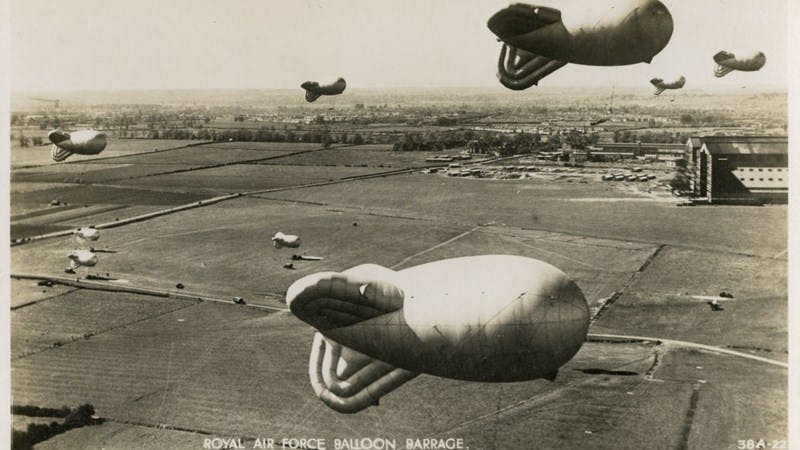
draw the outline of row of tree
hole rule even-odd
[[[629,142],[656,143],[685,143],[688,139],[690,137],[688,133],[666,131],[657,131],[659,132],[648,130],[643,131],[635,130],[615,130],[613,136],[613,140],[620,143]]]
[[[45,441],[56,435],[60,434],[75,428],[102,423],[102,419],[93,418],[96,409],[90,404],[85,404],[73,409],[65,407],[59,410],[53,409],[41,410],[35,407],[12,407],[12,413],[18,415],[25,415],[33,417],[64,417],[63,423],[54,421],[49,424],[30,423],[25,431],[13,429],[11,448],[15,450],[30,450],[35,445]],[[51,415],[45,415],[48,411]]]
[[[26,137],[22,132],[18,138],[12,134],[11,138],[12,140],[17,139],[21,147],[40,146],[44,144],[44,138],[36,136],[32,137]]]
[[[469,148],[478,152],[496,151],[504,155],[522,154],[538,151],[558,151],[565,145],[575,149],[584,149],[598,142],[598,133],[585,134],[575,131],[549,135],[546,140],[538,133],[504,133],[492,131],[464,129],[456,130],[413,131],[378,133],[367,132],[364,136],[359,132],[332,131],[325,129],[303,131],[281,130],[266,127],[257,129],[242,128],[222,129],[204,128],[197,130],[189,130],[180,126],[163,129],[152,129],[146,132],[146,136],[136,135],[129,136],[125,131],[118,132],[120,137],[145,137],[149,139],[191,139],[221,141],[268,142],[300,142],[319,143],[326,147],[332,144],[392,144],[395,151],[439,151],[456,148]]]

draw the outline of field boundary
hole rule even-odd
[[[13,273],[9,275],[12,279],[27,280],[44,280],[63,285],[94,290],[129,293],[175,299],[197,301],[207,301],[235,305],[232,301],[199,294],[182,293],[139,287],[114,285],[109,283],[52,276],[29,274],[17,274]],[[692,342],[654,337],[648,337],[632,335],[624,335],[589,333],[587,337],[587,342],[614,342],[618,343],[635,342],[649,342],[659,345],[667,345],[704,350],[716,353],[740,357],[778,366],[788,368],[788,364],[783,362],[725,348]],[[279,308],[266,305],[246,304],[247,305],[236,305],[280,312],[288,312],[289,308]],[[453,241],[475,231],[479,226],[436,245],[440,246]],[[422,255],[431,249],[420,251]]]
[[[551,390],[540,393],[492,412],[477,416],[443,430],[433,432],[425,436],[427,438],[446,435],[451,435],[456,431],[493,419],[498,419],[514,415],[528,410],[558,397],[562,393],[574,389],[591,382],[594,378],[589,378],[577,381],[572,384],[564,384]],[[613,370],[620,370],[641,360],[630,361],[614,366]]]
[[[227,195],[216,197],[170,208],[140,215],[121,220],[117,220],[96,225],[95,229],[107,229],[142,221],[186,210],[218,203],[222,201],[241,196],[243,194],[235,193]],[[11,247],[26,243],[50,238],[67,236],[74,233],[75,227],[71,229],[39,235],[15,239],[11,243]]]
[[[590,318],[590,324],[594,324],[616,301],[620,299],[627,289],[634,284],[639,277],[668,244],[660,244],[655,249],[645,260],[640,266],[629,278],[619,290],[614,292],[600,307],[597,311],[594,316]]]
[[[33,274],[17,274],[13,273],[9,276],[13,279],[24,280],[42,280],[49,281],[53,283],[77,288],[101,291],[127,293],[189,301],[202,302],[206,301],[254,308],[278,312],[284,312],[289,311],[289,309],[249,303],[242,305],[235,304],[232,300],[227,300],[202,294],[190,293],[183,293],[142,287],[130,286],[125,286],[104,282],[89,280],[74,279],[65,277]]]
[[[479,225],[468,230],[435,245],[404,258],[390,267],[391,269],[395,269],[412,260],[417,257],[421,256],[432,251],[442,247],[462,238],[476,231],[483,226]]]
[[[587,342],[612,342],[619,343],[640,342],[644,343],[649,342],[659,345],[668,345],[678,347],[705,350],[714,353],[729,355],[757,361],[785,368],[788,368],[788,363],[732,350],[720,347],[692,342],[654,337],[649,337],[626,335],[588,333],[587,336]]]
[[[122,155],[107,156],[103,157],[92,158],[91,161],[106,160],[124,157],[156,153],[160,153],[187,148],[214,143],[218,141],[204,141],[202,142],[194,143],[172,148],[168,148],[163,150],[147,151]],[[23,165],[15,167],[14,170],[42,167],[46,167],[58,164],[73,164],[86,163],[86,160],[74,160],[70,161],[65,161],[60,163],[56,162],[52,162],[47,164],[39,164]],[[137,140],[148,141],[152,139],[120,139],[123,140]],[[51,144],[43,144],[46,145],[53,145]]]
[[[198,201],[121,220],[95,225],[96,229],[112,228],[146,220],[186,210],[218,203],[222,201],[244,196],[323,186],[374,178],[384,177],[409,173],[427,168],[440,166],[426,166],[428,167],[405,168],[360,175],[348,176],[336,180],[281,187],[239,192]],[[45,234],[25,237],[12,240],[10,246],[14,246],[45,239],[71,235],[75,229],[71,229]],[[246,163],[238,162],[206,167],[182,170],[181,172],[226,166]],[[470,162],[474,164],[498,160],[497,159]],[[321,149],[313,149],[302,152],[316,151]],[[283,157],[287,154],[269,158]]]
[[[142,317],[133,321],[120,324],[95,331],[90,331],[80,336],[73,336],[68,340],[55,342],[46,347],[41,348],[25,353],[20,354],[12,357],[10,361],[17,361],[53,349],[62,347],[69,344],[83,340],[87,340],[99,335],[118,329],[123,328],[173,313],[180,310],[195,306],[202,302],[195,300],[194,302],[182,305],[175,308],[157,313],[153,315]]]
[[[316,148],[301,150],[284,154],[269,156],[260,158],[240,160],[228,162],[178,169],[162,172],[150,173],[138,176],[134,176],[118,178],[113,178],[105,181],[109,182],[138,179],[151,177],[204,170],[230,166],[240,164],[244,165],[302,154],[325,150],[330,150],[341,147]],[[207,142],[202,144],[192,145],[178,148],[163,150],[166,151],[176,150],[195,146],[208,145]],[[130,155],[119,155],[109,158],[116,158],[126,156],[135,156],[141,154],[132,154]],[[146,152],[142,154],[157,153],[162,153],[162,151],[156,152]],[[74,183],[79,184],[92,185],[96,183]],[[77,163],[82,161],[72,161]]]
[[[74,292],[78,290],[76,287],[75,289],[71,289],[64,292],[49,296],[44,298],[32,300],[21,304],[15,305],[10,306],[10,311],[13,311],[29,306],[61,297]]]
[[[566,384],[548,391],[507,406],[496,411],[477,416],[445,429],[433,432],[424,437],[430,438],[438,436],[451,435],[456,431],[490,420],[514,415],[531,409],[558,396],[562,392],[577,388],[590,382],[592,378],[580,380],[572,384]],[[673,340],[650,337],[619,335],[599,334],[588,333],[587,342],[641,343],[651,343],[655,345],[660,345],[664,344],[676,347],[701,349],[712,352],[742,357],[783,367],[788,369],[788,364],[782,362],[712,346],[684,341]],[[692,399],[695,403],[699,387],[695,383],[693,387]],[[614,367],[614,371],[625,367],[637,361],[630,361]],[[687,412],[687,417],[694,412],[690,408]],[[683,421],[686,426],[687,420]]]

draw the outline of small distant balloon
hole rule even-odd
[[[73,154],[91,155],[98,154],[104,150],[107,144],[107,138],[106,134],[95,130],[81,130],[73,132],[68,132],[60,130],[53,130],[48,134],[48,138],[53,145],[51,151],[52,159],[57,162],[63,161]]]
[[[686,80],[684,76],[680,76],[678,79],[671,82],[664,82],[664,80],[660,78],[654,78],[649,81],[656,89],[653,95],[659,95],[665,90],[681,89],[685,84]]]
[[[724,51],[719,51],[713,58],[716,64],[714,72],[716,77],[722,77],[733,71],[743,71],[748,72],[760,70],[765,64],[766,58],[764,53],[760,51],[744,57],[737,57],[732,53]]]
[[[99,238],[99,232],[96,228],[89,226],[91,227],[85,227],[77,229],[74,233],[75,237],[79,242],[92,241],[97,241]]]
[[[299,247],[301,242],[299,237],[295,235],[289,235],[279,232],[272,238],[273,245],[277,250],[284,247],[295,248]]]
[[[93,252],[89,250],[75,250],[70,253],[67,256],[70,261],[70,268],[73,269],[83,266],[91,267],[96,265],[98,261],[97,255]]]
[[[323,95],[327,95],[331,96],[340,94],[346,89],[346,81],[340,77],[336,80],[327,84],[321,84],[316,81],[307,81],[301,84],[301,87],[306,90],[305,96],[306,102],[313,102]]]

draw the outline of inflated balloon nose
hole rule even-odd
[[[48,138],[52,144],[58,144],[70,138],[69,134],[60,130],[54,130],[48,133]]]
[[[523,4],[514,4],[494,14],[489,20],[487,25],[490,30],[501,39],[506,39],[529,33],[543,26],[556,22],[561,19],[559,11],[549,8]]]
[[[400,288],[389,282],[371,279],[351,274],[332,272],[321,272],[300,278],[287,289],[286,302],[293,315],[321,331],[347,326],[401,309],[403,304],[404,293]]]
[[[637,11],[637,20],[642,33],[646,33],[654,37],[647,42],[649,43],[647,53],[657,54],[666,47],[672,35],[674,28],[674,23],[671,15],[668,9],[659,0],[644,0]],[[652,60],[652,55],[645,62]]]

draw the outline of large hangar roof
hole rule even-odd
[[[711,154],[741,154],[788,155],[788,138],[783,136],[708,136],[702,138],[703,144]]]

